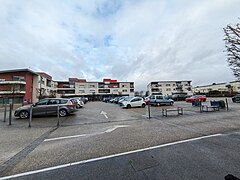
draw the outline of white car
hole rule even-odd
[[[136,107],[143,107],[143,109],[146,105],[146,104],[143,98],[141,97],[130,97],[132,98],[128,98],[121,103],[121,107],[127,108]]]
[[[74,98],[70,98],[73,99],[76,103],[76,108],[78,109],[83,107],[84,106],[84,102],[79,98],[78,97]]]

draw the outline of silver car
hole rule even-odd
[[[149,101],[150,105],[160,106],[161,105],[172,105],[174,104],[174,100],[170,99],[167,97],[163,95],[153,95],[149,97],[150,103]]]
[[[23,119],[29,118],[31,106],[32,106],[32,115],[35,116],[40,116],[57,115],[58,113],[58,105],[59,107],[59,116],[62,117],[66,116],[67,115],[76,111],[76,105],[73,101],[69,99],[59,98],[45,98],[47,99],[43,99],[36,103],[32,104],[33,105],[26,105],[16,109],[14,114],[15,116],[20,118]]]

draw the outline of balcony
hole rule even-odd
[[[24,90],[15,90],[14,92],[10,90],[1,90],[0,93],[1,95],[14,94],[12,93],[17,94],[24,94],[27,92]]]
[[[69,90],[75,90],[75,88],[73,87],[63,87],[59,88],[59,87],[55,89],[60,90],[66,91]]]
[[[1,80],[0,83],[0,85],[8,85],[17,84],[21,84],[25,85],[27,83],[25,81],[19,80]]]

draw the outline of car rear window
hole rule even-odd
[[[62,100],[64,99],[60,100],[60,104],[65,104],[69,101],[67,100]]]

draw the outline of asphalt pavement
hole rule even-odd
[[[69,116],[65,118],[60,118],[60,127],[56,126],[58,118],[54,117],[33,118],[32,127],[28,128],[28,120],[13,119],[11,127],[5,122],[1,121],[1,112],[0,115],[0,130],[1,134],[0,139],[1,144],[0,153],[0,177],[3,177],[26,173],[27,176],[19,176],[18,179],[30,179],[34,177],[36,179],[80,179],[114,179],[147,179],[224,179],[224,175],[233,174],[239,177],[239,142],[240,122],[239,120],[240,104],[230,103],[230,111],[222,110],[216,112],[200,113],[198,108],[195,108],[184,102],[176,102],[174,107],[180,106],[184,108],[184,115],[180,116],[173,113],[168,117],[162,117],[161,112],[161,107],[151,107],[151,119],[147,118],[147,108],[142,108],[122,109],[118,105],[99,102],[91,102],[81,109],[74,115]],[[41,173],[28,173],[31,172],[36,172],[36,170],[44,171]],[[195,139],[200,137],[209,137],[202,139]],[[187,140],[182,143],[175,143]],[[161,146],[165,144],[170,144],[166,146]]]

